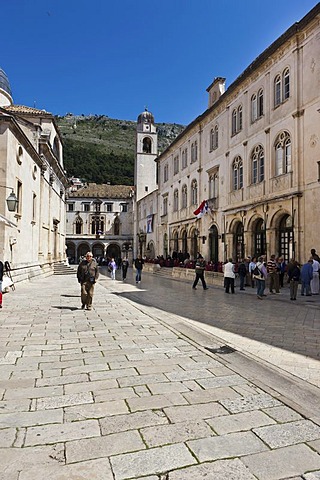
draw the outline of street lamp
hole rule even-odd
[[[0,185],[1,188],[11,189],[11,192],[6,200],[7,206],[9,211],[11,212],[15,212],[18,204],[18,200],[14,192],[14,189],[11,187],[4,186]]]

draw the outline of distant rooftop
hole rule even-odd
[[[3,108],[10,113],[20,114],[25,115],[37,115],[39,116],[48,115],[52,116],[53,115],[45,110],[42,110],[31,107],[20,105],[10,105],[3,107]]]
[[[70,193],[69,198],[81,197],[100,198],[109,198],[120,199],[131,198],[134,190],[134,186],[118,185],[100,184],[92,183],[88,183],[88,185],[78,189],[78,190]]]

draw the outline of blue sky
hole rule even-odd
[[[316,0],[157,0],[0,0],[1,28],[0,67],[8,74],[15,104],[34,106],[62,116],[69,112],[76,114],[105,114],[112,118],[135,120],[140,112],[146,107],[154,114],[156,122],[170,122],[187,124],[207,109],[207,94],[206,89],[217,76],[226,77],[226,87],[230,85],[255,58],[288,28],[316,5]]]

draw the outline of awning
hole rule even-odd
[[[12,222],[7,218],[1,214],[0,215],[0,222],[5,223],[5,225],[10,226],[8,227],[13,227],[17,228],[17,225]]]

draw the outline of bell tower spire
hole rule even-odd
[[[156,176],[157,166],[155,160],[157,156],[158,148],[157,144],[158,136],[152,113],[145,108],[145,111],[139,115],[137,120],[136,141],[135,181],[136,197],[136,202],[150,193],[157,189],[157,181]]]

